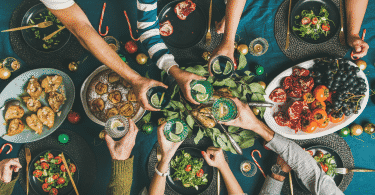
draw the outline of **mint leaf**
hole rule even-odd
[[[239,127],[233,126],[229,126],[228,129],[229,132],[232,133],[236,133],[239,129]]]
[[[203,138],[204,134],[202,130],[200,128],[195,138],[194,139],[195,144],[198,144],[201,139]]]
[[[225,83],[225,85],[231,88],[236,88],[237,86],[235,82],[236,81],[234,81],[230,79],[228,79]]]
[[[191,115],[189,115],[186,117],[186,121],[188,125],[192,130],[195,122]]]
[[[207,75],[209,73],[208,70],[207,70],[201,65],[197,65],[193,67],[190,67],[186,68],[186,71],[202,76]]]
[[[244,56],[242,53],[239,57],[238,67],[237,70],[241,70],[245,68],[247,64],[247,60],[245,56]]]
[[[251,101],[260,102],[264,102],[265,100],[264,96],[258,93],[254,93],[251,98]]]
[[[151,112],[150,112],[144,116],[143,119],[145,123],[148,123],[150,121],[151,117]]]
[[[243,138],[247,139],[248,138],[254,138],[257,134],[252,131],[248,130],[245,130],[241,131],[239,135]]]
[[[252,83],[249,85],[250,89],[253,93],[258,93],[264,95],[265,95],[265,92],[262,86],[258,83],[254,83],[256,82]]]
[[[207,79],[207,81],[211,83],[211,85],[214,81],[214,78],[211,76],[210,75]]]
[[[244,140],[238,135],[234,134],[230,134],[234,140],[238,143],[240,143]]]
[[[253,146],[254,144],[255,139],[250,139],[248,140],[247,140],[241,143],[240,146],[242,149],[245,149]]]
[[[246,74],[248,77],[251,73],[251,71],[245,71],[244,74]]]

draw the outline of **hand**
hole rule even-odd
[[[172,76],[174,77],[183,93],[187,100],[193,103],[198,105],[199,103],[194,100],[191,95],[191,91],[190,84],[192,80],[205,80],[206,78],[189,72],[182,70],[176,66],[172,66],[169,71]]]
[[[12,171],[17,172],[18,172],[20,168],[22,168],[21,164],[19,163],[19,159],[17,158],[13,158],[11,159],[5,159],[0,162],[0,178],[3,183],[8,183],[11,181],[12,177]]]
[[[126,160],[130,157],[131,153],[132,150],[135,144],[135,140],[138,132],[138,129],[134,122],[133,122],[130,118],[129,123],[130,124],[128,133],[122,138],[118,141],[114,141],[108,134],[105,135],[105,139],[112,158],[114,160]]]
[[[164,128],[166,123],[165,123],[158,127],[158,142],[160,146],[162,157],[162,161],[168,162],[171,160],[179,146],[182,144],[182,141],[177,143],[173,142],[167,140],[164,134]]]
[[[151,106],[148,101],[146,94],[149,89],[153,87],[160,86],[167,88],[168,88],[168,86],[158,81],[157,81],[143,77],[139,77],[141,78],[136,80],[137,81],[132,81],[132,85],[138,102],[144,109],[152,111],[157,111],[160,109],[156,109]]]
[[[202,151],[202,155],[206,161],[209,165],[215,167],[219,169],[222,169],[227,163],[224,157],[224,156],[223,152],[221,148],[216,148],[212,146],[211,146],[205,151],[207,152]]]
[[[364,57],[367,53],[369,48],[369,45],[361,39],[360,38],[358,35],[348,35],[347,39],[348,43],[348,45],[354,49],[354,54],[353,56],[360,58]]]
[[[277,164],[281,166],[283,172],[284,171],[285,173],[289,173],[291,171],[291,167],[282,159],[280,155],[277,157]]]
[[[215,21],[215,28],[217,33],[220,34],[224,33],[225,31],[225,17],[223,17],[221,21],[218,23],[219,22]]]
[[[209,71],[211,76],[213,76],[212,72],[211,71],[211,62],[216,56],[220,55],[229,57],[233,62],[235,62],[234,57],[234,40],[232,41],[230,41],[223,39],[221,43],[214,49],[211,55],[210,59],[208,63],[209,67],[208,68]]]

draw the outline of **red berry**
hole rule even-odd
[[[68,115],[68,121],[73,124],[77,124],[80,120],[81,117],[80,116],[77,112],[70,111]]]
[[[125,49],[128,53],[132,54],[136,52],[137,52],[138,48],[136,43],[135,42],[131,40],[131,41],[126,42],[125,45]]]

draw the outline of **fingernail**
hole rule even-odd
[[[204,155],[204,151],[201,151],[201,154]]]

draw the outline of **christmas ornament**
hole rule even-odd
[[[11,72],[6,68],[0,68],[0,79],[4,80],[8,79],[11,75]]]
[[[153,130],[153,125],[150,123],[145,123],[142,127],[143,133],[147,135],[151,134]]]
[[[258,108],[254,107],[253,106],[252,110],[254,114],[255,115],[259,115],[260,112]]]
[[[147,61],[148,57],[144,54],[143,53],[139,53],[136,57],[136,60],[138,64],[143,65],[147,63]]]
[[[236,50],[238,46],[238,43],[236,42],[234,42],[234,49]]]
[[[264,90],[266,87],[266,83],[262,81],[257,82],[261,85]]]
[[[341,129],[339,133],[340,136],[343,137],[347,137],[350,133],[350,129],[348,127],[344,127],[346,128]]]
[[[206,51],[207,52],[204,52],[202,56],[205,61],[209,61],[211,56],[211,53]]]
[[[127,42],[126,41],[124,48],[125,46],[125,50],[129,53],[132,54],[136,52],[137,52],[138,48],[136,43],[134,42],[136,41],[131,40]]]
[[[358,59],[360,60],[356,60],[355,63],[363,72],[367,67],[367,64],[364,60]]]
[[[364,131],[368,134],[372,135],[375,131],[375,125],[371,123],[367,123],[364,127]]]
[[[165,123],[166,122],[166,118],[159,118],[158,120],[158,124],[159,126]]]
[[[237,50],[239,53],[244,55],[248,54],[249,49],[247,45],[243,44],[239,45],[238,44]]]
[[[80,116],[77,112],[70,111],[67,118],[68,118],[68,121],[73,124],[77,124],[80,120],[81,117]]]
[[[74,72],[78,70],[78,63],[74,62],[69,63],[69,66],[68,67],[71,72]]]
[[[59,144],[65,145],[65,144],[69,143],[70,140],[69,135],[65,134],[61,134],[58,136],[58,140]]]
[[[264,68],[262,66],[258,65],[255,67],[255,72],[258,76],[263,74],[264,72]]]
[[[105,139],[106,132],[107,131],[103,130],[99,133],[99,138],[103,140]]]
[[[355,124],[354,123],[351,127],[351,135],[354,136],[358,136],[362,134],[363,133],[363,129],[361,125]]]

